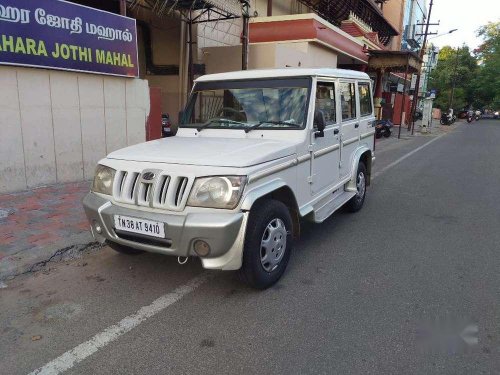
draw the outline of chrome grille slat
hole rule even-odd
[[[185,177],[181,177],[178,186],[176,194],[175,204],[176,206],[180,206],[181,203],[183,198],[187,183],[188,179]]]
[[[161,178],[159,188],[160,188],[159,193],[159,198],[157,201],[158,204],[163,205],[166,203],[166,197],[168,188],[170,183],[171,177],[167,175],[162,175]]]
[[[194,179],[189,177],[166,174],[158,170],[143,170],[142,172],[130,171],[117,171],[114,186],[113,195],[116,201],[141,206],[176,211],[182,210],[187,200],[190,188]],[[142,179],[145,172],[155,172],[157,176],[153,179]]]

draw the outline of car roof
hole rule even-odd
[[[367,80],[371,78],[365,73],[353,70],[326,68],[282,68],[280,69],[269,69],[253,70],[237,71],[204,75],[198,78],[195,82],[205,82],[225,80],[235,80],[250,79],[271,78],[302,77],[324,77],[341,78],[360,79]]]

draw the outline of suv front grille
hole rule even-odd
[[[145,170],[141,172],[117,171],[113,189],[113,196],[116,201],[131,204],[148,207],[160,208],[170,210],[178,211],[182,210],[187,201],[192,182],[192,179],[185,176],[176,176],[168,174],[164,174],[160,171]],[[153,173],[153,178],[147,180],[143,177],[146,175],[150,178]]]

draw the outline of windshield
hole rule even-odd
[[[310,84],[311,80],[307,78],[300,78],[296,79],[287,79],[236,81],[202,82],[196,84],[180,126],[186,128],[196,128],[200,130],[206,128],[220,128],[242,129],[249,131],[256,128],[263,129],[301,129],[305,127]]]

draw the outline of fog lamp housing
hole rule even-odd
[[[205,241],[201,240],[195,240],[193,246],[194,250],[198,256],[202,257],[206,257],[210,253],[211,249],[209,244]]]

